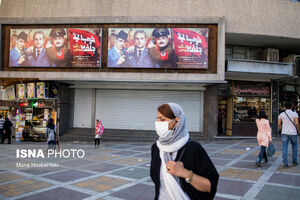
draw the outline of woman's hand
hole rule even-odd
[[[190,173],[190,171],[184,168],[184,166],[182,162],[168,161],[166,165],[167,171],[169,173],[176,176],[184,178],[188,177]]]
[[[166,165],[167,171],[167,172],[173,175],[184,178],[190,178],[190,183],[196,190],[204,192],[211,192],[211,182],[206,178],[198,175],[192,172],[194,171],[190,170],[189,170],[185,168],[182,162],[168,161]]]

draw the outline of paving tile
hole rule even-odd
[[[129,149],[130,149],[134,147],[133,145],[125,145],[127,144],[123,145],[125,144],[119,144],[121,145],[111,146],[111,148],[124,149],[122,150]]]
[[[92,155],[85,157],[85,160],[94,161],[105,161],[109,160],[116,159],[120,158],[120,156],[108,154],[100,153],[102,154],[96,155]]]
[[[136,168],[133,167],[125,169],[117,171],[116,171],[112,173],[111,174],[123,177],[126,177],[136,179],[140,179],[144,178],[148,176],[150,176],[150,170],[148,169]]]
[[[85,166],[79,169],[85,169],[98,172],[103,172],[101,173],[117,169],[124,167],[125,166],[115,164],[107,163],[98,163],[98,164],[87,166]]]
[[[235,169],[233,169],[229,168],[219,173],[221,177],[236,178],[248,180],[257,180],[262,176],[264,172],[254,171],[247,170]]]
[[[243,168],[252,169],[256,169],[258,168],[255,162],[255,161],[250,162],[248,161],[240,161],[236,162],[233,166],[232,164],[232,167]],[[269,163],[262,163],[260,168],[259,166],[260,169],[265,170],[266,170],[271,167],[271,163],[267,162]]]
[[[252,148],[250,147],[254,148],[252,147],[257,147],[258,146],[257,141],[253,142],[245,142],[241,144],[247,148],[248,147]]]
[[[46,167],[42,168],[32,168],[19,170],[19,171],[24,172],[29,174],[38,175],[44,174],[57,171],[65,169],[66,168],[59,167],[55,167],[49,168],[51,167],[47,168]]]
[[[126,156],[133,155],[139,153],[138,151],[126,150],[121,150],[123,151],[118,151],[111,153],[114,155]]]
[[[60,163],[60,165],[68,166],[71,167],[75,168],[77,167],[81,167],[85,165],[94,164],[97,162],[95,161],[83,159],[78,159],[76,160],[71,160],[63,162]]]
[[[43,176],[46,178],[52,179],[61,182],[67,182],[75,180],[86,177],[93,175],[93,174],[76,170],[69,170],[67,171],[59,172],[54,174]]]
[[[222,151],[219,153],[230,154],[235,154],[239,155],[243,154],[247,152],[247,150],[235,149],[227,149]]]
[[[125,184],[129,183],[129,181],[121,179],[109,177],[107,176],[101,176],[99,177],[90,179],[86,181],[82,181],[73,185],[78,187],[85,188],[90,190],[94,190],[99,192],[103,192]]]
[[[21,198],[18,200],[43,200],[47,199],[48,200],[56,200],[63,199],[67,200],[69,199],[76,200],[80,200],[88,197],[92,195],[90,195],[80,192],[72,190],[65,188],[60,187],[58,188],[52,189],[47,191],[36,194]]]
[[[154,199],[155,190],[154,186],[151,186],[142,184],[139,184],[132,186],[114,193],[111,196],[119,198],[126,200],[147,200]]]
[[[0,178],[0,183],[2,183],[10,181],[20,179],[25,177],[23,176],[9,172],[6,173],[1,173]]]
[[[293,173],[300,174],[300,165],[296,166],[289,165],[291,166],[287,168],[283,168],[282,164],[281,167],[280,165],[277,169],[277,172],[284,172]]]
[[[149,162],[143,163],[137,166],[143,167],[149,169],[151,165],[150,160]]]
[[[250,151],[246,149],[249,148],[250,148],[250,149],[254,147],[247,147],[243,145],[238,145],[230,147],[230,149],[236,149],[245,150]]]
[[[148,153],[143,153],[135,155],[134,156],[138,158],[150,159],[151,157],[151,152],[146,152]]]
[[[249,183],[240,181],[236,181],[230,180],[219,179],[219,181],[217,191],[219,193],[234,195],[238,196],[242,196],[252,187],[253,183]]]
[[[300,195],[300,189],[286,188],[276,186],[266,185],[265,185],[255,198],[255,199],[260,200],[294,200],[299,199]]]
[[[16,196],[30,192],[35,191],[39,189],[46,188],[52,185],[52,184],[32,179],[28,179],[28,180],[19,181],[12,183],[0,185],[0,194],[5,196],[10,197]]]
[[[128,157],[124,158],[120,158],[119,160],[114,160],[110,162],[117,164],[131,165],[135,165],[146,161],[145,159],[132,157]]]
[[[214,154],[210,155],[210,158],[215,158],[230,159],[235,159],[239,157],[239,155],[233,154],[219,153]]]
[[[268,182],[275,183],[283,184],[285,185],[300,186],[300,175],[296,175],[282,174],[276,173],[272,175],[268,181]]]
[[[223,166],[232,161],[233,160],[227,160],[212,158],[214,159],[211,159],[214,165],[219,166]]]
[[[137,147],[130,150],[139,151],[141,151],[145,152],[149,151],[150,153],[151,149],[151,145],[150,147]]]

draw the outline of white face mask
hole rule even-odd
[[[157,121],[155,122],[155,126],[156,132],[160,138],[165,138],[174,132],[172,131],[174,130],[169,130],[169,123],[173,121],[173,120],[169,121]]]

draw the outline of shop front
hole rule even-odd
[[[50,118],[53,118],[56,126],[57,126],[57,114],[59,110],[59,87],[56,83],[42,82],[33,82],[29,83],[18,83],[10,86],[5,89],[5,100],[12,102],[14,102],[14,107],[9,114],[13,123],[15,126],[15,137],[17,142],[22,141],[46,141],[46,129],[47,123]]]
[[[15,119],[16,123],[16,139],[27,141],[46,141],[46,129],[47,123],[50,118],[53,118],[56,126],[57,117],[57,112],[55,108],[57,107],[57,100],[53,99],[29,99],[27,100],[20,100],[18,109],[16,115]]]
[[[256,136],[257,132],[257,129],[255,121],[257,117],[260,110],[264,110],[270,121],[271,121],[271,84],[262,82],[251,82],[234,81],[232,84],[232,96],[227,99],[226,107],[227,107],[227,121],[226,135],[233,136]],[[224,105],[226,101],[219,101],[219,107],[225,107]]]

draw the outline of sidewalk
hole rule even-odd
[[[81,199],[90,200],[143,200],[154,199],[154,186],[149,176],[151,143],[101,143],[101,148],[94,148],[93,143],[88,144],[80,142],[74,143],[61,143],[62,150],[67,149],[84,150],[85,154],[83,158],[76,157],[64,158],[47,157],[43,158],[17,158],[16,149],[46,149],[45,143],[34,143],[24,142],[18,144],[14,143],[10,145],[4,144],[0,146],[0,199],[45,200],[56,199],[69,200],[77,200]],[[268,163],[264,164],[259,168],[254,164],[259,151],[255,138],[246,140],[219,140],[212,142],[204,141],[200,142],[209,154],[220,175],[217,193],[215,200],[240,199],[283,200],[287,199],[294,200],[300,198],[300,166],[285,168],[281,168],[281,144],[280,139],[275,139],[274,143],[277,151],[274,157],[270,158]],[[289,157],[291,160],[291,148],[289,144]],[[19,157],[25,155],[19,152]]]

